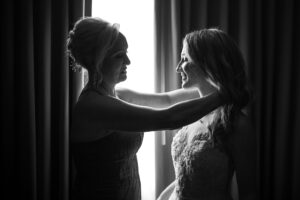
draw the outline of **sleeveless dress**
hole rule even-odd
[[[143,133],[135,132],[125,133],[127,132],[113,132],[102,138],[92,142],[76,143],[71,143],[71,152],[74,163],[76,173],[72,191],[72,198],[80,200],[98,200],[102,199],[109,200],[141,200],[141,194],[140,180],[139,176],[137,158],[136,154],[142,143],[143,137]]]
[[[170,199],[175,200],[231,200],[230,189],[230,185],[233,172],[233,167],[232,160],[226,150],[224,143],[219,139],[211,136],[210,132],[207,126],[200,121],[198,121],[190,125],[184,127],[174,136],[171,148],[171,152],[175,171],[175,188]]]

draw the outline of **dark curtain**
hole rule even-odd
[[[161,1],[157,0],[155,3],[155,52],[155,88],[156,92],[163,92],[176,89],[180,87],[178,76],[176,76],[175,68],[181,51],[178,30],[179,15],[177,13],[178,8],[174,2],[167,0]],[[176,131],[167,130],[155,133],[155,171],[156,179],[155,184],[156,198],[160,194],[163,189],[174,180],[174,170],[171,155],[170,146],[174,135]]]
[[[297,190],[300,184],[300,109],[300,63],[299,37],[300,17],[300,6],[298,0],[288,0],[284,1],[276,0],[180,0],[155,0],[156,51],[156,74],[158,78],[157,91],[166,91],[180,86],[174,69],[179,58],[183,38],[186,33],[198,29],[216,27],[223,29],[236,40],[241,49],[246,61],[248,72],[255,96],[250,112],[258,140],[258,187],[260,199],[300,199],[300,194]],[[170,145],[172,138],[171,134],[167,138],[165,147],[161,145],[161,136],[156,136],[157,160],[157,178],[156,197],[174,178],[174,172],[172,168],[170,154]]]
[[[40,199],[47,200],[51,199],[60,200],[69,200],[69,125],[70,121],[69,112],[71,105],[75,101],[78,90],[77,86],[72,83],[80,80],[69,69],[69,63],[65,47],[67,35],[69,28],[75,20],[82,16],[83,6],[82,0],[42,0],[30,0],[24,1],[13,0],[1,2],[1,9],[2,26],[1,31],[1,151],[1,176],[2,188],[1,199],[27,199],[31,200]],[[90,3],[86,0],[89,4],[85,7],[87,11],[91,10]]]

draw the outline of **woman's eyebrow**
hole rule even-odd
[[[127,51],[125,50],[120,50],[116,52],[111,55],[112,56],[114,56],[121,53],[127,53]]]

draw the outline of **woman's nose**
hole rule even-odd
[[[125,57],[125,62],[128,66],[131,62],[129,58],[127,54]]]
[[[178,73],[181,72],[182,68],[181,66],[181,62],[179,62],[176,68],[176,72]]]

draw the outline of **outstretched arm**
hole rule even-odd
[[[120,87],[116,89],[116,93],[118,97],[119,98],[127,102],[139,105],[152,107],[155,108],[161,108],[168,107],[179,102],[188,100],[196,98],[199,98],[199,93],[197,89],[179,89],[167,92],[161,93],[144,93],[135,91],[125,88],[120,88]]]
[[[103,130],[118,131],[141,132],[172,129],[176,129],[193,122],[201,118],[222,104],[222,102],[219,93],[213,93],[203,98],[194,99],[175,104],[169,107],[161,109],[137,105],[128,103],[122,100],[107,96],[103,96],[95,94],[89,94],[94,96],[78,101],[73,112],[73,130],[77,130],[81,128],[81,123],[85,124],[85,127],[92,128],[92,130],[98,130],[99,134],[99,138],[103,137],[108,134],[103,132]],[[82,139],[90,137],[87,133],[88,131],[83,130],[78,132],[82,135],[77,135],[77,137]]]

